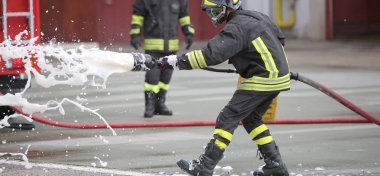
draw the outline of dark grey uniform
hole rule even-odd
[[[275,97],[282,91],[290,89],[290,80],[289,69],[285,53],[283,48],[285,37],[276,25],[267,16],[259,12],[239,10],[229,15],[226,25],[220,33],[208,42],[207,46],[200,50],[196,50],[188,53],[179,58],[178,65],[179,69],[191,69],[202,68],[213,65],[219,64],[227,60],[234,65],[240,76],[244,79],[238,87],[232,98],[220,113],[217,119],[214,134],[214,141],[217,146],[222,149],[226,148],[232,139],[233,133],[241,120],[250,137],[260,146],[267,144],[273,141],[268,128],[262,122],[262,117]]]
[[[187,0],[136,0],[133,6],[132,24],[131,33],[132,37],[138,36],[143,32],[139,31],[143,28],[144,38],[144,49],[146,53],[157,59],[169,55],[174,54],[179,50],[178,27],[180,24],[182,31],[186,36],[194,34],[194,30],[190,22],[190,18],[188,14],[188,9]],[[166,70],[152,69],[146,73],[145,87],[145,91],[151,91],[158,93],[160,89],[167,90],[172,74],[172,70]]]

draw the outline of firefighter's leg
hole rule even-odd
[[[223,158],[223,155],[224,149],[222,149],[215,144],[215,140],[213,139],[206,146],[204,154],[200,155],[198,159],[190,161],[182,160],[178,161],[177,164],[181,169],[190,175],[197,176],[211,176],[213,175],[213,171],[218,162]]]
[[[241,91],[237,91],[227,105],[223,109],[220,113],[216,121],[215,129],[213,134],[213,138],[208,144],[204,154],[200,155],[199,159],[190,161],[180,160],[177,164],[180,168],[189,174],[194,175],[211,176],[216,165],[223,157],[223,152],[228,146],[232,139],[234,131],[238,126],[240,121],[245,117],[252,113],[257,105],[255,102],[255,96],[253,96],[247,92]]]
[[[166,101],[166,95],[168,91],[169,87],[169,85],[173,72],[173,70],[171,69],[163,69],[165,70],[161,70],[160,76],[160,80],[158,84],[159,86],[159,91],[156,98],[156,112],[154,113],[161,115],[171,115],[173,114],[171,110],[167,107],[165,103]]]
[[[145,99],[145,108],[144,117],[148,118],[153,117],[154,113],[155,113],[156,95],[159,91],[159,87],[158,82],[159,84],[160,69],[158,68],[153,68],[146,72],[145,79],[144,89]]]
[[[289,174],[285,165],[281,157],[278,147],[273,139],[267,126],[262,123],[262,117],[266,111],[269,107],[272,101],[279,93],[257,97],[265,101],[259,105],[254,112],[242,121],[244,127],[249,134],[252,140],[254,140],[258,146],[258,152],[260,152],[260,159],[264,159],[265,164],[257,169],[253,174],[255,176],[288,176]]]

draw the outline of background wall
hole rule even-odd
[[[334,0],[332,4],[333,6],[333,21],[334,25],[333,32],[337,37],[343,37],[348,35],[365,34],[373,34],[380,33],[380,0],[363,0],[359,1],[355,0]]]
[[[294,27],[287,29],[282,29],[287,35],[288,37],[309,39],[320,40],[325,39],[325,0],[295,0],[295,7],[296,21]],[[276,13],[275,4],[275,0],[266,1],[258,0],[250,0],[244,2],[245,8],[251,10],[255,10],[266,14],[276,21],[275,17]],[[291,0],[283,0],[282,3],[282,20],[286,22],[289,21],[290,16],[289,14],[290,10],[290,6]]]
[[[41,29],[44,34],[42,39],[46,42],[54,38],[58,41],[71,42],[75,41],[88,42],[96,42],[109,44],[116,43],[125,43],[129,42],[129,34],[133,0],[40,0],[41,6]],[[295,1],[295,8],[296,20],[294,26],[288,29],[282,29],[288,38],[293,38],[317,40],[322,40],[346,37],[351,37],[357,35],[376,35],[380,34],[380,5],[380,0],[282,0],[282,20],[286,22],[289,20],[290,4]],[[202,12],[200,6],[201,0],[188,0],[189,8],[189,13],[193,24],[196,30],[195,40],[208,40],[214,36],[223,26],[216,28],[210,23],[210,20],[206,14]],[[262,12],[268,15],[275,21],[276,10],[275,6],[276,0],[243,0],[243,8]],[[183,34],[179,37],[183,40]]]
[[[371,35],[379,35],[380,31],[380,10],[377,9],[380,7],[380,0],[297,0],[282,0],[283,7],[282,12],[283,21],[289,21],[290,2],[295,1],[295,6],[296,22],[293,28],[287,29],[283,29],[287,36],[296,38],[316,40],[320,40],[358,36],[359,37]],[[259,0],[246,0],[243,6],[247,9],[259,11],[269,15],[274,21],[276,12],[275,5],[276,0],[263,1]]]
[[[40,0],[41,6],[41,27],[44,34],[42,39],[46,42],[54,38],[54,39],[58,41],[75,42],[79,41],[84,42],[91,42],[96,41],[102,43],[125,43],[129,41],[129,35],[132,11],[134,0],[78,0],[74,1],[70,0]],[[202,12],[200,6],[201,0],[189,0],[188,3],[189,14],[191,17],[192,24],[194,25],[196,30],[195,37],[196,40],[207,40],[211,38],[223,27],[221,26],[217,28],[212,25],[206,13]],[[181,41],[184,37],[181,32]]]
[[[42,40],[46,42],[54,38],[58,41],[74,42],[75,41],[95,41],[98,39],[97,30],[97,12],[97,5],[94,0],[79,0],[75,1],[61,0],[40,0],[41,29],[43,33]]]

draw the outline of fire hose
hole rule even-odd
[[[299,81],[304,83],[324,93],[337,101],[351,110],[355,112],[364,118],[363,119],[357,118],[331,118],[329,119],[325,118],[303,119],[280,119],[268,121],[265,121],[266,124],[310,124],[333,123],[367,123],[371,122],[376,124],[380,126],[380,119],[357,106],[338,94],[321,84],[303,76],[297,73],[291,73],[291,79]],[[133,128],[156,127],[178,127],[201,126],[215,126],[215,121],[168,121],[166,122],[147,122],[125,123],[109,123],[110,127],[115,128]],[[17,107],[10,107],[15,111],[25,116],[29,117],[35,121],[45,124],[53,126],[69,128],[90,129],[107,128],[107,125],[103,123],[93,124],[87,124],[64,122],[60,122],[41,117],[23,112],[21,108]],[[229,69],[225,69],[205,68],[204,70],[216,72],[236,73],[236,70]]]

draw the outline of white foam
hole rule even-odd
[[[66,50],[56,45],[33,45],[38,38],[31,39],[27,45],[21,41],[22,36],[28,34],[26,30],[16,36],[16,45],[7,40],[0,44],[0,52],[3,59],[7,62],[14,58],[22,58],[25,65],[25,72],[28,77],[28,82],[24,89],[21,93],[11,94],[6,94],[0,97],[0,105],[5,105],[21,107],[22,111],[28,114],[41,113],[50,110],[58,110],[63,116],[65,113],[62,103],[72,103],[83,111],[87,111],[99,117],[107,126],[111,130],[113,135],[116,135],[115,131],[111,128],[104,118],[94,110],[85,107],[81,104],[82,100],[72,100],[63,97],[61,101],[57,101],[53,100],[49,101],[45,104],[40,104],[30,103],[23,95],[30,84],[33,72],[36,83],[45,88],[62,85],[81,86],[99,86],[106,89],[106,83],[109,76],[115,73],[124,73],[132,70],[134,65],[134,59],[132,54],[128,53],[122,53],[107,51],[103,51],[96,48],[86,49],[82,46],[78,48]],[[41,69],[40,73],[33,67],[30,61],[32,57],[37,59],[37,64]],[[94,79],[89,80],[89,77],[96,77],[100,78],[101,82],[95,82]],[[0,122],[0,127],[8,124],[6,119]]]

